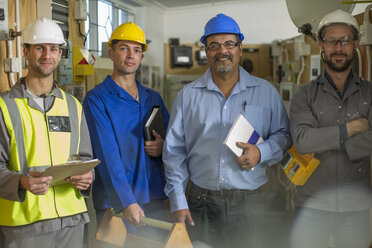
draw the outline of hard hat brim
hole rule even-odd
[[[214,32],[216,33],[206,34],[208,35],[203,35],[200,39],[200,40],[205,46],[206,42],[207,37],[208,37],[215,34],[232,34],[237,35],[239,40],[242,41],[244,40],[244,35],[242,33],[238,33],[224,32]]]

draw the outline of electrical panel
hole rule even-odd
[[[300,56],[306,56],[310,55],[310,44],[306,43],[305,39],[305,35],[301,35],[295,39],[294,48],[294,58],[295,60],[299,60],[300,58]]]
[[[299,61],[290,61],[282,63],[281,68],[281,77],[282,81],[289,82],[294,82],[295,78],[295,74],[299,73],[300,71],[301,66]]]
[[[20,70],[20,59],[15,57],[11,58],[5,58],[4,61],[4,71],[8,73],[8,72],[15,73],[19,72]]]
[[[294,94],[297,89],[297,85],[295,83],[291,82],[281,82],[279,85],[279,92],[286,110],[287,112],[288,113],[289,113],[291,100]]]
[[[77,20],[83,21],[87,20],[87,6],[85,1],[81,0],[78,0],[74,2],[74,19]]]
[[[310,58],[310,80],[313,80],[317,78],[321,73],[321,59],[320,55],[312,55]]]
[[[280,56],[282,52],[282,48],[279,42],[278,41],[274,41],[271,46],[270,49],[271,55],[272,57],[276,57]]]
[[[8,1],[6,0],[0,0],[0,40],[7,40],[9,39],[9,35],[8,18]]]
[[[172,64],[172,68],[177,67],[192,67],[193,63],[192,58],[192,47],[186,46],[172,46],[171,48]]]
[[[201,49],[197,51],[196,54],[197,60],[199,65],[206,65],[207,63],[207,58],[206,53],[204,49]]]
[[[370,21],[370,10],[372,7],[372,5],[368,5],[364,13],[364,19],[363,23],[360,27],[360,32],[361,36],[360,41],[360,45],[371,45],[372,43],[372,25]]]
[[[59,66],[59,79],[58,81],[60,86],[65,85],[72,85],[74,81],[73,80],[73,75],[72,48],[72,44],[69,40],[68,42],[68,45],[66,51],[65,49],[66,57],[65,55],[63,59],[61,59]]]

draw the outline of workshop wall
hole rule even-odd
[[[28,24],[37,18],[37,0],[20,0],[20,29],[23,31]],[[84,39],[79,34],[78,23],[73,18],[73,13],[74,3],[73,5],[74,0],[69,0],[69,39],[72,43],[72,45],[83,46]],[[10,88],[9,86],[8,75],[4,71],[4,60],[7,56],[6,41],[0,41],[0,92],[6,91]],[[8,1],[9,24],[9,28],[15,29],[15,1]],[[16,42],[17,41],[13,40],[13,55],[16,56]],[[27,70],[23,70],[23,75],[27,75]],[[85,30],[82,23],[82,30]],[[14,80],[18,80],[17,76]],[[22,60],[23,63],[23,57]]]
[[[243,61],[249,58],[253,63],[253,70],[251,74],[258,77],[265,78],[271,77],[272,71],[270,60],[270,44],[243,44],[243,54],[240,60],[240,64],[242,65]],[[171,46],[168,42],[164,46],[164,56],[165,66],[164,68],[165,72],[165,76],[171,74],[177,74],[175,75],[184,74],[202,74],[208,69],[209,65],[207,64],[202,65],[198,64],[198,59],[197,52],[200,50],[204,50],[204,47],[199,47],[195,44],[180,44],[180,46],[188,46],[192,48],[192,62],[193,62],[191,67],[172,67],[172,61]]]

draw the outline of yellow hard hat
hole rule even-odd
[[[134,41],[139,43],[142,44],[144,53],[147,50],[148,46],[146,43],[146,39],[145,35],[143,31],[139,26],[132,22],[128,22],[120,25],[112,32],[108,45],[110,47],[112,47],[112,41],[117,40],[125,40]]]

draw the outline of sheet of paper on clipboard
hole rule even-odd
[[[71,176],[76,175],[84,174],[88,172],[97,166],[100,162],[100,160],[96,159],[91,159],[93,160],[79,161],[69,162],[65,164],[57,165],[49,167],[43,172],[40,175],[40,177],[48,176],[52,176],[53,178],[51,184],[51,186],[56,186],[68,183],[65,179]]]

